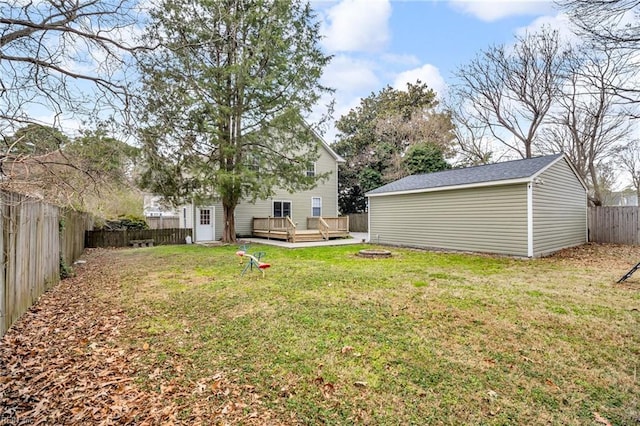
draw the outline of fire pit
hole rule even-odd
[[[377,249],[363,249],[358,252],[358,256],[362,257],[371,258],[388,258],[392,256],[391,252],[387,250]]]

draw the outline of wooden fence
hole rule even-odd
[[[171,229],[128,230],[118,231],[101,230],[91,231],[87,231],[85,235],[85,247],[129,247],[131,240],[153,240],[154,245],[185,244],[187,236],[192,236],[192,229],[173,228]]]
[[[5,334],[6,330],[46,291],[59,281],[61,260],[70,265],[82,252],[83,235],[86,229],[91,226],[91,220],[86,214],[63,210],[55,206],[18,194],[0,191],[0,246],[2,250],[0,262],[0,337]]]
[[[349,220],[349,232],[368,232],[368,213],[357,213],[353,214],[348,214]]]
[[[589,241],[601,243],[612,243],[634,245],[640,245],[640,207],[633,207],[629,206],[619,207],[605,206],[607,207],[589,207],[588,214]]]
[[[61,249],[62,258],[66,265],[70,265],[81,256],[85,246],[85,231],[93,229],[94,223],[94,217],[87,213],[65,209],[60,211],[60,233]]]
[[[168,217],[146,217],[146,221],[150,229],[165,229],[180,228],[180,218],[176,216],[170,216]]]

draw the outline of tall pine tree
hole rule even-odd
[[[319,48],[319,25],[308,3],[300,0],[166,0],[153,13],[153,24],[146,35],[149,40],[159,41],[163,48],[150,53],[141,60],[144,89],[140,111],[143,128],[141,137],[147,167],[142,182],[152,191],[163,195],[176,204],[192,200],[198,203],[210,202],[214,197],[222,202],[224,218],[223,242],[235,241],[234,210],[241,201],[269,197],[277,187],[293,191],[312,188],[321,176],[307,177],[305,171],[318,155],[318,144],[313,128],[301,120],[329,89],[319,84],[323,69],[330,59]]]

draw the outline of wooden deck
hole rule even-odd
[[[311,217],[307,218],[307,229],[299,229],[296,225],[289,217],[281,218],[267,217],[269,218],[257,218],[253,217],[253,236],[255,237],[288,241],[293,243],[300,242],[307,242],[328,240],[332,238],[343,238],[349,236],[349,228],[348,217],[336,217],[332,218],[316,217]]]

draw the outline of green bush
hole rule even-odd
[[[129,215],[117,217],[119,218],[115,220],[106,220],[103,229],[114,230],[130,230],[128,229],[138,230],[149,229],[148,225],[144,217],[141,216]]]

